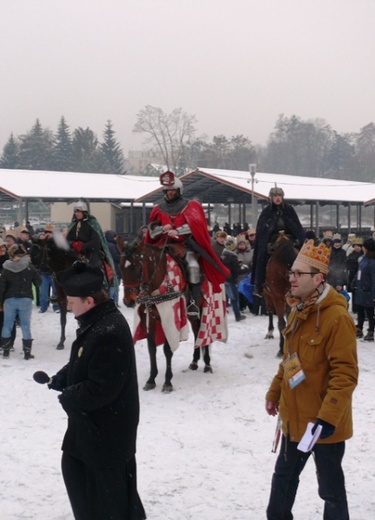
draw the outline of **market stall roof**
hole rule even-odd
[[[0,169],[0,201],[9,201],[20,198],[31,201],[40,200],[47,202],[53,202],[62,201],[67,202],[79,199],[81,197],[86,198],[93,202],[116,202],[131,201],[155,189],[160,185],[159,177],[87,173],[26,170]]]
[[[257,198],[264,201],[268,200],[268,194],[270,189],[275,186],[283,188],[286,200],[294,205],[313,203],[318,201],[322,204],[334,204],[339,203],[345,205],[349,202],[354,204],[363,205],[370,197],[375,196],[375,183],[370,183],[313,177],[308,177],[256,172],[254,179],[254,193]],[[184,196],[191,198],[195,197],[205,203],[235,203],[250,202],[252,193],[252,180],[249,172],[201,168],[197,169],[180,177],[184,187]],[[161,186],[140,197],[135,202],[154,202],[160,200],[162,187]]]

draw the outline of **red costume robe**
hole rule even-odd
[[[175,229],[187,224],[191,231],[191,235],[197,243],[213,260],[219,268],[217,268],[205,258],[199,255],[199,262],[207,279],[212,285],[214,293],[221,292],[220,284],[223,284],[230,272],[224,265],[218,257],[212,247],[211,242],[203,209],[200,203],[195,200],[187,201],[188,202],[179,213],[175,215],[166,213],[157,204],[154,208],[150,216],[149,222],[159,221],[161,226],[170,225]],[[186,240],[186,235],[180,235],[176,237],[169,237],[164,233],[158,236],[153,240],[147,232],[145,242],[163,246],[167,240],[171,242],[176,242],[184,244]]]

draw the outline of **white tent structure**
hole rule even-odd
[[[322,206],[330,205],[335,208],[335,215],[332,219],[332,226],[338,228],[345,207],[347,212],[346,219],[348,231],[353,227],[360,229],[362,225],[362,212],[367,205],[375,204],[375,183],[276,174],[253,171],[253,176],[249,172],[203,168],[199,168],[182,176],[185,197],[197,197],[208,206],[208,216],[213,204],[219,203],[227,205],[229,214],[233,205],[238,205],[240,211],[245,216],[247,207],[251,204],[254,221],[259,211],[259,207],[267,201],[270,188],[276,185],[284,189],[286,201],[296,206],[309,205],[310,209],[309,227],[319,228],[321,224],[319,211]],[[20,210],[18,220],[22,221],[22,217],[27,217],[27,207],[29,201],[60,202],[70,203],[82,197],[92,202],[105,202],[125,206],[130,204],[129,212],[133,210],[134,203],[153,203],[161,198],[162,194],[158,177],[49,171],[0,169],[0,201],[11,201],[18,202]],[[375,213],[372,217],[372,225],[375,225]],[[24,205],[26,215],[22,215]],[[353,214],[353,207],[355,211],[355,219]]]

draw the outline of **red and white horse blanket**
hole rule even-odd
[[[155,302],[161,321],[157,321],[155,345],[162,345],[167,340],[173,352],[178,348],[180,341],[188,340],[189,330],[186,302],[183,292],[185,284],[181,270],[178,264],[171,256],[167,254],[167,270],[166,275],[160,287],[149,296],[155,297],[167,295],[169,299]],[[195,343],[195,348],[209,345],[215,341],[226,342],[228,335],[226,312],[225,289],[223,284],[220,293],[213,293],[212,285],[209,281],[203,285],[204,301],[202,311],[200,328]],[[134,342],[147,338],[150,315],[150,311],[144,306],[145,319],[141,320],[141,305],[138,304],[135,309],[134,324]],[[177,293],[174,298],[169,298],[173,293]]]

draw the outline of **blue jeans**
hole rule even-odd
[[[50,302],[50,291],[51,293],[51,298],[56,300],[56,292],[55,283],[53,279],[53,275],[49,274],[41,273],[41,285],[39,289],[40,306],[40,310],[44,312],[47,310]],[[53,310],[58,310],[59,308],[58,304],[52,303]]]
[[[22,332],[22,336],[24,340],[32,339],[30,326],[32,307],[32,298],[19,298],[13,297],[5,300],[3,305],[4,311],[4,321],[1,336],[4,338],[10,338],[12,335],[12,331],[17,314],[19,315],[20,325]]]
[[[341,464],[345,450],[345,442],[329,444],[316,444],[312,451],[315,461],[317,473],[319,497],[325,502],[323,520],[349,520],[349,515],[346,494],[344,476]],[[267,512],[267,520],[293,520],[292,509],[295,499],[299,483],[299,477],[311,453],[305,453],[297,450],[298,443],[291,442],[283,436],[281,446],[280,453],[276,462],[274,473],[272,479],[271,492]]]
[[[241,317],[240,311],[239,308],[239,298],[238,289],[236,284],[232,282],[225,282],[225,285],[226,295],[229,299],[231,303],[236,320],[239,321]]]
[[[118,303],[119,291],[115,289],[115,288],[112,284],[109,289],[109,298],[113,300],[116,305],[118,305]],[[117,277],[118,285],[118,287],[121,281],[121,278]],[[114,276],[116,276],[115,274]]]

